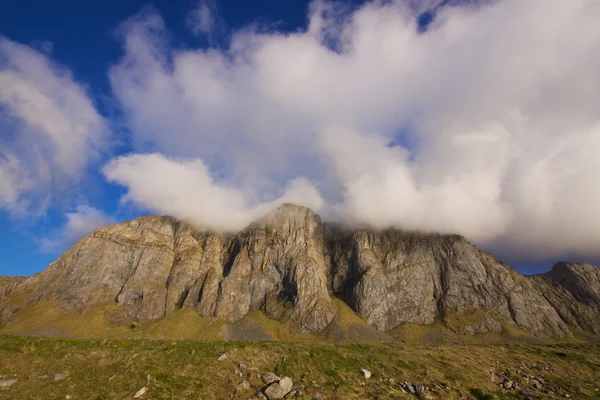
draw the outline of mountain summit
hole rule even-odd
[[[506,325],[512,325],[539,337],[563,337],[572,335],[570,326],[600,335],[600,269],[586,264],[558,263],[548,274],[525,276],[478,249],[461,236],[411,233],[394,230],[376,231],[365,229],[351,231],[339,226],[322,222],[320,217],[307,208],[286,204],[257,221],[233,236],[195,229],[188,223],[169,217],[146,216],[100,229],[81,240],[63,254],[44,271],[29,278],[0,278],[0,324],[10,325],[23,309],[44,301],[51,301],[63,308],[83,312],[96,304],[117,304],[121,312],[117,322],[135,321],[142,324],[163,318],[182,308],[192,309],[200,316],[217,318],[233,324],[250,312],[260,310],[273,319],[294,324],[300,332],[320,333],[335,322],[338,310],[331,295],[340,298],[366,323],[380,331],[389,331],[406,323],[431,324],[439,320],[456,333],[467,334],[498,332]]]

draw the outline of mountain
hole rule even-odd
[[[402,232],[398,230],[377,231],[366,229],[351,230],[324,222],[308,208],[285,204],[233,236],[197,229],[188,223],[169,217],[146,216],[100,229],[81,240],[63,254],[44,271],[29,278],[0,278],[0,323],[8,327],[25,310],[43,302],[80,313],[98,305],[117,305],[119,312],[110,314],[111,323],[143,325],[170,315],[179,309],[192,310],[200,317],[213,317],[233,325],[259,309],[271,319],[292,324],[298,332],[315,333],[331,331],[339,322],[340,307],[335,297],[351,308],[373,332],[390,332],[406,323],[428,325],[439,321],[456,333],[469,335],[500,331],[506,326],[514,326],[539,337],[563,337],[572,335],[572,327],[600,335],[600,269],[586,264],[558,263],[548,274],[525,276],[478,249],[461,236]]]

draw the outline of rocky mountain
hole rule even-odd
[[[261,310],[272,319],[293,323],[300,332],[321,333],[334,322],[337,310],[332,295],[342,299],[364,322],[381,331],[390,331],[405,323],[431,324],[438,320],[457,333],[470,334],[500,331],[504,325],[512,325],[540,337],[562,337],[572,335],[570,326],[600,335],[600,269],[586,264],[559,263],[547,274],[526,277],[478,249],[461,236],[409,233],[397,230],[375,231],[364,229],[350,231],[340,226],[325,223],[309,209],[286,204],[233,236],[195,229],[188,223],[169,217],[147,216],[100,229],[79,241],[42,272],[26,279],[0,278],[0,323],[9,325],[23,308],[44,301],[52,301],[64,308],[82,312],[96,304],[117,304],[122,313],[118,322],[135,321],[144,323],[160,319],[181,308],[193,309],[200,316],[217,318],[233,324],[252,311]]]

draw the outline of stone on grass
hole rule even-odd
[[[148,390],[147,387],[144,387],[137,391],[133,397],[134,399],[139,398],[141,398],[147,391]]]
[[[239,384],[238,387],[238,388],[243,389],[250,389],[250,383],[247,381],[245,380]]]
[[[280,399],[284,398],[288,393],[292,390],[293,384],[292,380],[288,377],[283,377],[279,382],[275,382],[270,385],[266,388],[264,392],[269,400]]]
[[[270,385],[271,383],[280,381],[281,378],[273,373],[270,372],[263,375],[262,376],[262,380],[266,385]]]
[[[216,359],[219,361],[223,361],[227,359],[227,355],[224,353]]]
[[[363,368],[361,368],[360,371],[365,378],[370,378],[372,375],[373,374],[369,371]]]
[[[15,378],[11,378],[7,379],[0,379],[0,388],[7,388],[11,386],[17,382],[17,379]]]
[[[68,378],[69,374],[68,372],[60,374],[55,374],[54,381],[60,381],[64,380]]]
[[[535,391],[528,389],[523,389],[521,392],[522,395],[527,399],[535,399],[539,398],[539,394]]]

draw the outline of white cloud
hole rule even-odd
[[[501,256],[535,259],[575,253],[588,257],[600,256],[600,184],[600,159],[596,154],[600,144],[600,75],[600,31],[595,27],[600,17],[600,4],[595,0],[506,0],[438,9],[437,17],[426,33],[418,34],[413,1],[370,2],[350,14],[329,2],[313,2],[308,30],[294,33],[258,32],[250,28],[234,32],[228,50],[173,50],[165,40],[163,20],[156,14],[144,14],[127,22],[122,29],[125,57],[109,71],[113,92],[125,111],[137,152],[161,152],[167,159],[154,155],[120,159],[106,170],[109,178],[129,188],[128,199],[154,210],[205,221],[197,205],[197,198],[226,199],[216,205],[209,226],[228,228],[237,227],[265,192],[273,199],[292,180],[305,177],[328,199],[327,213],[358,224],[461,233],[478,243],[500,251]],[[178,183],[150,180],[139,165],[158,165],[168,160],[170,174],[160,175],[162,169],[152,169],[160,178],[178,179]],[[199,187],[190,196],[178,196],[188,179]],[[161,188],[163,200],[157,201],[151,185]],[[231,219],[222,211],[226,209],[235,210]]]
[[[136,154],[115,159],[102,169],[108,180],[128,187],[128,192],[121,201],[137,204],[156,212],[163,213],[187,220],[203,228],[230,231],[234,232],[240,230],[254,220],[283,203],[293,203],[306,206],[318,211],[324,203],[317,190],[306,180],[296,179],[290,182],[280,197],[268,201],[257,199],[249,200],[247,194],[237,189],[214,181],[207,166],[200,159],[171,159],[159,154]]]
[[[106,123],[96,110],[82,85],[75,82],[69,70],[56,64],[45,55],[31,48],[0,37],[0,126],[3,131],[0,141],[0,207],[19,212],[43,210],[50,198],[53,189],[64,189],[79,180],[88,164],[96,159],[108,135]]]
[[[63,249],[71,245],[84,236],[102,227],[116,223],[115,219],[109,216],[105,215],[102,211],[84,204],[76,206],[75,211],[65,214],[66,222],[59,232],[54,233],[53,239],[43,239],[41,242],[41,247],[43,251],[51,252]]]

